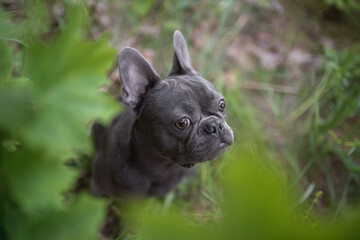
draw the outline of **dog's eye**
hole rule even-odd
[[[226,100],[220,100],[219,105],[219,109],[218,107],[219,111],[223,112],[224,111],[226,106],[225,101]]]
[[[189,127],[190,125],[190,120],[187,118],[185,117],[176,122],[176,124],[175,124],[177,128],[183,130]]]

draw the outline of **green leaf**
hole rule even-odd
[[[167,239],[176,240],[190,239],[203,240],[228,239],[230,238],[223,238],[217,234],[217,232],[212,229],[207,227],[197,226],[189,223],[183,218],[179,216],[174,214],[170,214],[166,216],[155,215],[150,213],[142,214],[140,215],[144,225],[146,223],[146,230],[142,236],[138,239],[145,240],[169,240]]]
[[[0,84],[0,129],[6,131],[11,131],[15,130],[21,126],[25,126],[30,119],[31,111],[29,108],[32,97],[31,93],[29,89],[23,88],[15,88],[8,85]]]
[[[59,209],[63,207],[63,198],[62,193],[69,188],[76,174],[76,173],[64,165],[59,159],[60,158],[47,160],[41,152],[33,152],[25,150],[19,150],[13,153],[7,153],[2,156],[2,168],[7,181],[10,186],[10,190],[15,200],[21,204],[23,211],[35,215],[43,211],[48,211],[52,209]]]
[[[49,239],[60,240],[85,239],[99,239],[96,237],[101,222],[104,217],[104,212],[105,202],[101,200],[93,198],[85,194],[82,194],[74,205],[71,205],[64,209],[45,213],[35,218],[33,217],[22,216],[22,218],[11,218],[11,214],[6,216],[6,223],[7,227],[13,230],[10,235],[11,239],[17,239],[21,240],[30,239],[45,240]]]
[[[322,222],[316,223],[302,217],[294,205],[291,197],[284,187],[283,179],[263,162],[260,169],[259,162],[253,161],[251,154],[241,151],[231,156],[233,157],[232,166],[222,173],[225,192],[225,199],[223,207],[224,215],[217,223],[204,225],[188,223],[184,217],[174,213],[173,211],[166,215],[154,211],[149,207],[139,210],[139,205],[146,206],[138,203],[134,208],[133,213],[141,226],[145,226],[139,239],[149,240],[186,239],[208,240],[215,239],[305,239],[329,240],[357,239],[360,235],[357,224],[359,220],[359,209],[353,212],[352,216],[348,214],[341,222],[333,226],[329,226]]]
[[[112,65],[116,52],[108,44],[108,39],[103,38],[96,42],[91,42],[82,38],[82,14],[80,10],[71,9],[65,31],[48,49],[40,44],[35,44],[30,47],[26,61],[26,68],[33,85],[36,98],[36,112],[33,121],[22,129],[23,136],[28,145],[37,148],[41,148],[51,155],[61,154],[66,155],[71,154],[74,148],[85,149],[88,145],[86,139],[88,134],[86,127],[91,120],[99,118],[109,120],[119,109],[118,104],[108,96],[99,91],[99,82],[105,82],[105,75]]]
[[[106,82],[106,75],[113,62],[116,52],[108,43],[108,39],[104,38],[97,41],[86,40],[82,35],[84,17],[80,9],[72,8],[67,10],[67,22],[64,31],[47,45],[35,42],[46,31],[41,22],[46,18],[36,11],[45,11],[45,4],[33,0],[34,6],[27,10],[27,23],[39,24],[32,33],[27,32],[31,45],[24,47],[25,65],[21,66],[24,61],[19,61],[21,71],[14,71],[25,75],[11,78],[11,58],[7,57],[10,50],[1,36],[0,48],[2,60],[0,64],[2,77],[0,85],[0,175],[2,184],[0,198],[0,238],[13,239],[94,239],[104,216],[104,202],[84,194],[74,206],[64,201],[64,195],[75,181],[76,172],[64,165],[63,161],[77,150],[85,151],[89,150],[88,124],[96,118],[107,122],[120,110],[116,101],[99,90],[100,84]],[[0,14],[0,30],[4,25]]]

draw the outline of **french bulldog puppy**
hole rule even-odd
[[[179,31],[175,31],[173,41],[175,51],[173,59],[173,66],[167,78],[163,81],[142,55],[135,49],[128,47],[121,50],[118,60],[122,90],[122,102],[127,105],[127,109],[113,120],[112,124],[107,128],[100,124],[95,123],[92,130],[96,154],[93,160],[91,184],[91,190],[94,195],[101,196],[113,196],[118,197],[126,193],[145,196],[160,196],[164,195],[177,185],[191,170],[195,164],[214,159],[224,152],[227,147],[233,143],[234,139],[233,132],[226,122],[226,109],[224,97],[216,91],[212,84],[198,74],[192,66],[185,39]]]

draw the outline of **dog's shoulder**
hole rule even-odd
[[[130,140],[131,132],[133,126],[136,119],[136,116],[132,109],[126,108],[125,109],[125,110],[114,118],[109,128],[110,140],[110,141],[114,141],[121,146],[128,145]]]

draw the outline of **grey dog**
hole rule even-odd
[[[142,55],[135,49],[127,47],[121,50],[118,60],[122,90],[122,102],[128,107],[125,111],[117,116],[107,128],[98,123],[94,124],[92,131],[96,154],[93,160],[91,184],[92,193],[99,196],[114,196],[118,197],[126,193],[145,196],[160,196],[164,195],[177,185],[192,169],[195,164],[214,159],[223,153],[227,147],[233,143],[234,139],[233,132],[226,122],[226,109],[224,97],[216,91],[213,85],[202,77],[192,66],[185,39],[180,31],[175,31],[173,39],[174,50],[173,65],[168,77],[163,80]]]

